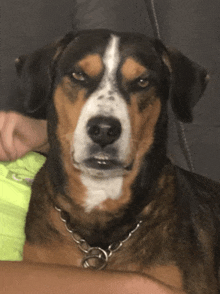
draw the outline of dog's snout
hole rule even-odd
[[[90,119],[87,124],[87,132],[90,138],[96,143],[102,147],[104,147],[108,145],[113,143],[120,137],[122,128],[121,129],[121,124],[119,120],[115,118],[111,117],[99,116],[97,116]]]

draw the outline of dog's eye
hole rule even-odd
[[[85,81],[86,77],[85,76],[82,72],[73,72],[72,75],[73,78],[78,81]]]
[[[146,78],[140,78],[139,80],[138,78],[137,84],[139,87],[144,88],[148,87],[149,85],[150,84],[148,79]]]

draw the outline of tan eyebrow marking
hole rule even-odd
[[[88,75],[92,77],[98,76],[102,71],[103,69],[103,63],[100,55],[98,54],[92,54],[85,56],[78,64],[81,69]]]
[[[142,65],[139,63],[134,59],[130,57],[128,57],[124,63],[121,69],[121,72],[124,78],[128,80],[133,80],[141,76],[142,74],[147,73],[147,69]]]

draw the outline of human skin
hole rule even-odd
[[[39,120],[31,118],[15,112],[8,112],[0,111],[0,161],[8,161],[15,160],[23,156],[30,151],[36,151],[40,152],[45,153],[49,150],[49,146],[47,138],[47,122],[44,120]]]
[[[147,276],[140,275],[133,273],[106,271],[95,271],[73,267],[54,265],[35,264],[22,262],[16,262],[0,261],[0,293],[5,294],[21,294],[25,293],[32,294],[46,294],[51,293],[56,294],[60,293],[71,294],[114,294],[120,294],[124,293],[129,294],[171,294],[184,293],[177,290],[172,289],[156,280]]]

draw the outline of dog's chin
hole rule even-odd
[[[98,158],[91,157],[79,163],[80,162],[73,161],[74,166],[79,170],[85,175],[96,178],[111,178],[123,176],[129,172],[132,168],[132,164],[127,165],[127,166],[122,164],[122,163],[114,159],[96,159]]]

